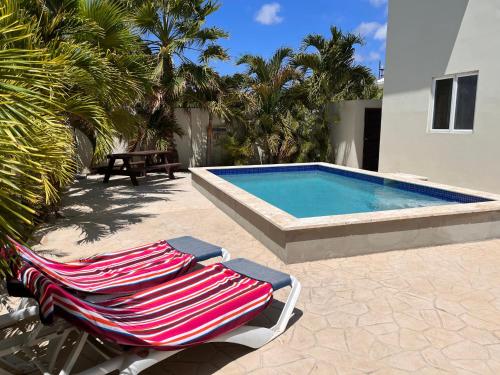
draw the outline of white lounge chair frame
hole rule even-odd
[[[71,326],[63,320],[59,320],[55,325],[48,327],[37,321],[38,316],[38,308],[35,306],[29,306],[33,303],[29,299],[23,298],[17,310],[11,313],[0,316],[0,330],[17,327],[28,323],[33,322],[34,326],[30,331],[22,334],[18,334],[14,337],[2,340],[0,343],[0,366],[1,366],[1,359],[14,353],[23,352],[40,371],[44,375],[48,375],[52,374],[56,364],[57,356],[69,335],[73,332],[78,332],[77,328]],[[71,371],[84,347],[85,343],[89,345],[99,354],[107,360],[111,359],[98,346],[88,339],[88,334],[80,331],[80,335],[71,353],[59,374],[60,375],[68,375]],[[34,354],[32,348],[43,342],[48,342],[50,346],[49,352],[48,364],[41,363]],[[220,251],[221,262],[228,262],[231,258],[231,253],[221,246]],[[11,375],[8,371],[0,367],[0,371],[0,375]],[[19,373],[22,370],[10,363],[7,365]],[[95,296],[88,298],[91,300],[98,300],[100,296]],[[200,241],[194,237],[193,240]],[[176,240],[179,238],[175,238],[171,240]]]
[[[93,349],[103,357],[105,361],[91,368],[77,374],[78,375],[104,375],[117,370],[122,375],[136,375],[148,368],[176,354],[182,350],[170,351],[142,350],[140,355],[131,351],[130,353],[116,352],[116,356],[111,357],[105,353],[96,345],[88,339],[88,333],[79,331],[79,336],[58,375],[67,375],[71,373],[76,362],[86,344],[90,345]],[[49,352],[48,365],[42,364],[33,357],[33,362],[43,375],[52,375],[60,351],[69,334],[78,330],[61,319],[56,325],[47,327],[39,324],[31,331],[22,335],[17,335],[14,339],[3,340],[0,344],[0,358],[21,351],[29,355],[32,347],[40,343],[48,341],[50,346]],[[291,275],[291,289],[282,311],[275,325],[269,328],[245,325],[207,342],[220,342],[240,344],[255,349],[262,347],[283,333],[286,329],[300,294],[301,286],[299,281]],[[16,325],[29,320],[35,321],[38,316],[38,308],[33,306],[0,317],[0,329]],[[0,367],[0,375],[11,374]]]

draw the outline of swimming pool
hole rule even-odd
[[[209,171],[263,200],[298,218],[302,218],[400,209],[444,205],[449,204],[479,202],[488,201],[488,199],[460,194],[454,194],[436,189],[420,188],[383,178],[366,178],[366,175],[340,173],[336,169],[314,165],[306,167],[301,167],[247,169],[243,168],[234,170],[215,169]]]
[[[324,163],[306,163],[301,164],[207,168],[191,168],[192,184],[211,201],[287,263],[292,263],[330,258],[359,255],[385,251],[487,239],[500,237],[500,196],[493,194],[433,183],[414,180]]]

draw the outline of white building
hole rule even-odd
[[[384,172],[401,172],[427,176],[432,181],[496,192],[500,192],[500,0],[389,0],[389,16],[379,163],[379,171]]]

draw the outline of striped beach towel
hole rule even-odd
[[[244,276],[226,267],[222,264],[217,263],[170,281],[128,296],[122,296],[101,302],[92,303],[81,299],[62,288],[33,267],[24,267],[20,273],[20,279],[38,301],[42,322],[49,323],[57,316],[62,317],[77,327],[96,337],[121,345],[152,348],[159,350],[175,350],[202,343],[236,328],[250,321],[270,304],[273,291],[271,284]]]
[[[42,257],[19,243],[15,243],[16,250],[24,262],[31,265],[62,286],[77,292],[92,294],[124,294],[147,288],[153,285],[170,280],[186,273],[197,263],[194,256],[174,249],[167,241],[163,240],[157,242],[117,252],[106,253],[72,262],[61,263]]]

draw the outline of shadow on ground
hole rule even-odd
[[[142,374],[147,375],[211,375],[216,373],[226,366],[242,357],[247,355],[256,350],[241,345],[229,343],[208,343],[187,348],[170,358],[164,360],[145,370]],[[284,306],[281,301],[274,300],[271,306],[258,317],[248,324],[252,325],[270,327],[275,324]],[[300,319],[303,314],[302,310],[296,308],[289,322],[287,330],[292,329],[296,322]],[[95,360],[88,361],[88,366],[96,366]],[[87,351],[86,356],[90,355]]]
[[[158,216],[153,212],[146,212],[142,209],[154,202],[168,201],[171,194],[182,191],[173,187],[173,181],[163,174],[158,174],[139,179],[140,186],[132,186],[129,178],[114,178],[106,184],[102,183],[102,178],[95,177],[75,182],[63,196],[61,214],[62,216],[43,226],[37,233],[40,237],[55,229],[73,228],[77,227],[81,233],[78,244],[82,244],[97,241],[102,238],[118,232],[133,224],[141,223],[144,219]],[[46,250],[42,253],[64,257],[65,252]],[[181,179],[186,177],[177,177]]]
[[[232,362],[256,350],[241,345],[226,343],[210,343],[187,349],[145,371],[143,375],[151,375],[160,374],[170,375],[182,373],[184,375],[213,375]],[[271,306],[262,314],[250,323],[250,325],[270,327],[276,323],[281,312],[284,306],[284,302],[274,300]],[[294,324],[298,321],[303,314],[301,310],[296,308],[289,322],[287,330],[292,328]]]

